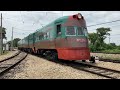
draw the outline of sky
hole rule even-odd
[[[97,25],[96,24],[107,22],[118,20],[120,20],[120,11],[0,11],[0,13],[2,13],[3,18],[2,22],[3,22],[2,26],[6,28],[6,32],[7,40],[4,40],[4,42],[11,40],[12,32],[12,26],[13,28],[13,38],[19,38],[21,39],[25,37],[31,33],[32,33],[38,29],[38,28],[42,28],[42,26],[44,26],[50,23],[56,19],[60,17],[65,16],[73,15],[79,13],[81,13],[84,17],[86,21],[87,26],[94,25],[96,26],[87,27],[88,31],[88,33],[96,32],[96,29],[102,27],[109,28],[113,31],[110,32],[110,43],[116,43],[116,45],[120,45],[120,21],[116,22],[110,23],[99,25]],[[105,40],[106,43],[109,43],[109,38],[108,36]]]

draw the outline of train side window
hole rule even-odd
[[[39,40],[42,40],[43,39],[43,35],[40,35],[39,38]]]
[[[46,33],[46,37],[48,40],[49,36],[49,32]]]
[[[44,39],[46,39],[46,33],[44,33]]]
[[[58,25],[57,26],[57,35],[61,35],[61,24],[60,24]]]

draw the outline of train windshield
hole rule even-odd
[[[67,27],[66,28],[66,36],[84,36],[88,37],[88,33],[86,28],[84,27],[79,27],[69,26]]]
[[[88,37],[88,33],[87,28],[83,28],[85,36]]]
[[[77,35],[84,36],[88,36],[88,33],[86,28],[82,27],[77,27]]]
[[[66,27],[66,35],[69,36],[75,36],[76,34],[76,32],[75,27],[71,26],[67,26],[69,27]]]
[[[82,27],[77,27],[78,36],[79,35],[84,35],[84,31]]]

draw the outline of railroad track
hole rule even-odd
[[[108,62],[116,63],[120,63],[120,60],[116,60],[104,59],[99,59],[99,61]]]
[[[96,74],[100,76],[101,76],[112,79],[119,79],[120,77],[120,71],[115,70],[102,67],[94,65],[89,63],[81,62],[72,62],[73,64],[81,70],[95,74]],[[78,66],[83,65],[87,67],[80,67]]]
[[[14,56],[18,56],[21,52],[22,51],[19,51],[13,55],[12,56],[7,58],[0,61],[0,63],[10,59],[16,57]]]
[[[75,61],[75,62],[68,61],[64,61],[58,60],[59,61],[52,60],[52,62],[58,63],[63,65],[70,66],[76,69],[88,72],[94,74],[108,78],[113,79],[119,79],[120,77],[120,71],[115,70],[102,67],[94,65],[95,64],[84,62],[79,62]],[[39,55],[35,55],[35,56],[40,57]],[[45,59],[47,58],[41,57]],[[50,59],[49,61],[51,61]]]
[[[5,59],[0,62],[0,77],[1,77],[6,73],[17,65],[23,60],[27,57],[28,54],[23,52],[19,53],[21,52],[19,52],[17,53],[13,56],[9,58]]]

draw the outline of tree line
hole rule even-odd
[[[2,27],[2,39],[7,39],[6,34],[6,28]],[[17,44],[20,39],[21,38],[15,38],[13,41],[13,47],[18,47],[18,44]],[[11,41],[6,42],[11,46]],[[1,38],[1,26],[0,28],[0,40]],[[2,45],[5,46],[5,44]],[[0,41],[0,43],[1,43],[1,42]]]
[[[113,31],[109,28],[100,27],[102,28],[98,28],[96,29],[96,33],[89,33],[88,37],[89,41],[90,41],[89,46],[91,52],[102,52],[100,51],[105,52],[116,52],[120,53],[120,45],[118,46],[114,43],[110,43],[108,44],[104,42],[106,41],[104,41],[107,37],[108,36],[111,34],[108,32]],[[19,38],[15,38],[13,41],[13,47],[18,47],[18,41],[22,39]],[[3,39],[7,39],[6,36],[6,28],[3,27],[2,29],[3,31],[2,30],[3,34],[2,32],[3,37],[2,35]],[[11,41],[6,42],[11,46]]]
[[[91,52],[109,52],[114,53],[112,52],[116,53],[120,53],[120,45],[118,46],[114,43],[110,43],[108,44],[104,42],[106,41],[104,41],[107,37],[108,36],[111,34],[108,32],[113,31],[109,28],[100,27],[102,28],[97,28],[96,31],[96,33],[89,33],[89,41],[90,41],[89,45]]]

